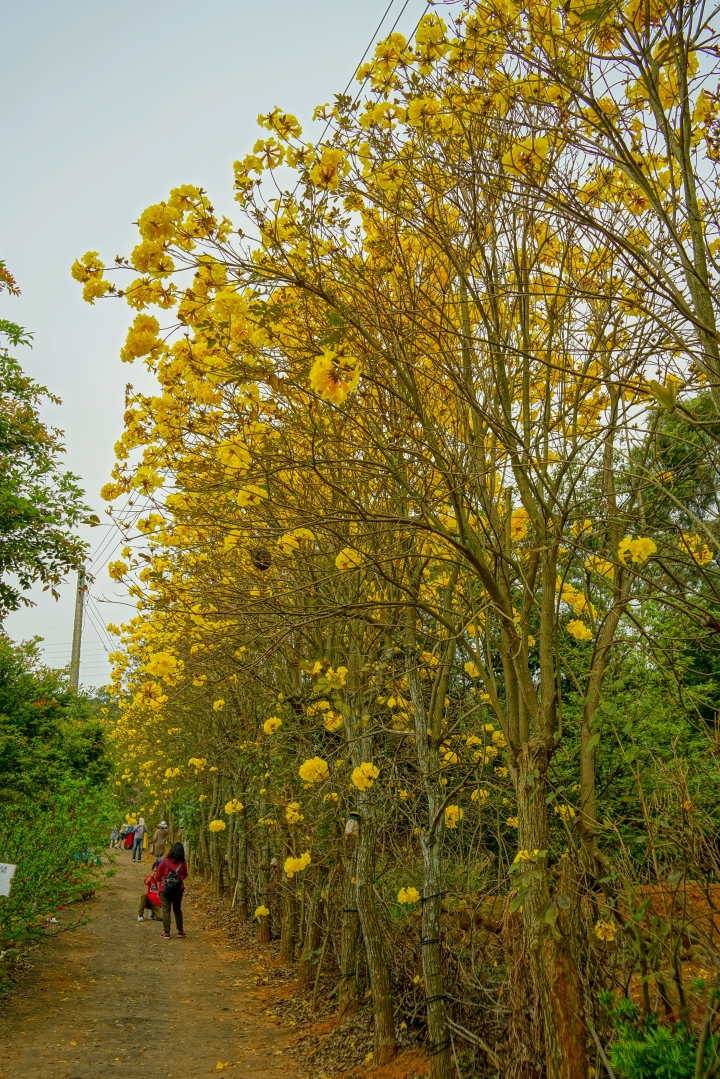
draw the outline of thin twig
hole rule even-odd
[[[458,1079],[462,1079],[455,1048],[453,1035],[452,1034],[452,1030],[450,1030],[450,1037],[453,1055],[454,1060]]]
[[[588,1017],[587,1022],[588,1028],[594,1040],[600,1057],[607,1072],[610,1079],[616,1079],[616,1076],[598,1037],[597,1033],[591,1020]]]
[[[461,1037],[480,1046],[486,1054],[493,1067],[502,1068],[502,1063],[501,1059],[487,1044],[482,1038],[452,1020],[448,1019],[448,1026],[453,1030]],[[610,1079],[617,1079],[614,1075]]]

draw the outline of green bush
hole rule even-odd
[[[112,802],[107,781],[111,765],[107,753],[107,735],[111,721],[104,697],[76,692],[69,686],[67,672],[48,669],[39,661],[37,641],[17,645],[0,634],[0,861],[18,865],[9,898],[0,897],[0,948],[42,935],[46,917],[93,890],[100,852],[107,843]]]
[[[661,1025],[656,1016],[651,1016],[645,1023],[640,1019],[637,1009],[632,1002],[623,998],[613,1002],[611,994],[605,994],[602,1002],[609,1010],[618,1037],[609,1050],[610,1061],[618,1076],[624,1079],[695,1079],[698,1052],[697,1039],[683,1024]],[[716,1039],[710,1039],[707,1046],[706,1059],[713,1056],[716,1049]]]
[[[623,1036],[613,1045],[610,1057],[612,1065],[623,1079],[691,1079],[695,1076],[696,1040],[682,1027],[654,1026],[643,1032],[633,1032]]]
[[[87,789],[69,781],[59,792],[53,806],[39,807],[29,801],[17,802],[0,823],[0,861],[18,865],[9,898],[0,898],[0,946],[5,947],[43,935],[47,917],[93,891],[95,887],[100,852],[106,845],[111,809],[109,796],[105,787]]]
[[[78,693],[69,687],[67,672],[48,669],[40,663],[38,641],[15,644],[0,634],[0,807],[3,817],[15,804],[32,803],[40,806],[53,805],[59,790],[69,781],[76,782],[88,790],[106,785],[111,769],[107,751],[108,722],[101,708],[107,703],[103,696]]]

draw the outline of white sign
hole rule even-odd
[[[0,896],[9,897],[12,879],[17,869],[16,865],[4,863],[0,863]]]

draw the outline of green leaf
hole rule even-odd
[[[557,920],[559,913],[559,909],[557,903],[553,901],[547,907],[544,914],[544,921],[549,925],[554,925]]]
[[[511,900],[509,909],[510,913],[514,913],[522,906],[524,898],[524,892],[521,891]]]
[[[679,384],[672,381],[663,386],[654,380],[650,380],[649,385],[652,394],[662,407],[669,410],[673,409],[676,406],[678,389]]]
[[[668,876],[668,884],[674,888],[679,883],[683,876],[682,871],[678,870],[673,870]]]
[[[596,24],[602,21],[607,15],[612,7],[611,3],[605,3],[578,13],[580,17],[585,22]]]
[[[585,753],[587,754],[593,751],[598,744],[600,740],[600,732],[596,732],[589,739],[585,749]]]
[[[5,335],[9,339],[13,346],[22,345],[30,345],[32,340],[33,334],[16,324],[4,319],[0,319],[0,334]]]

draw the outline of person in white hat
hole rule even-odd
[[[169,830],[165,820],[161,821],[152,838],[151,845],[152,851],[156,860],[155,865],[165,856],[166,841]]]

